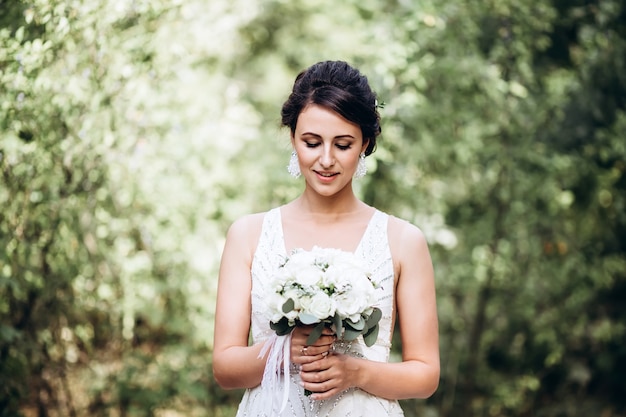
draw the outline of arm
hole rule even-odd
[[[391,243],[393,253],[397,255],[397,260],[399,275],[396,291],[396,301],[399,327],[402,343],[402,363],[384,364],[363,361],[361,374],[358,383],[361,388],[367,391],[386,398],[400,399],[405,398],[426,398],[432,395],[438,387],[440,370],[438,334],[438,321],[436,307],[434,275],[432,263],[426,240],[421,231],[408,223],[403,223],[399,238]]]
[[[262,219],[259,215],[252,215],[236,221],[230,228],[227,235],[220,267],[215,318],[213,361],[213,370],[216,381],[223,388],[228,389],[253,387],[260,384],[266,360],[258,358],[263,344],[248,346],[251,312],[251,263],[260,231]]]
[[[303,378],[306,388],[317,393],[314,399],[325,399],[351,386],[356,386],[374,395],[390,399],[417,398],[426,398],[433,394],[438,386],[440,369],[439,364],[438,325],[436,306],[434,276],[432,264],[426,241],[420,230],[408,223],[395,219],[390,225],[390,243],[398,277],[395,294],[399,328],[402,340],[402,363],[384,363],[366,360],[344,355],[332,355],[325,359],[303,366]]]
[[[251,266],[262,224],[262,214],[244,217],[233,224],[228,232],[220,266],[215,322],[213,358],[213,373],[218,384],[224,389],[247,388],[258,386],[261,382],[267,358],[258,358],[264,344],[248,345],[250,329],[251,307]],[[312,327],[297,327],[293,332],[291,340],[291,353],[292,361],[299,364],[308,363],[325,357],[335,337],[327,331],[317,342],[309,346],[306,357],[302,355],[301,350],[306,344],[306,340]]]

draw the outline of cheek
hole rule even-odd
[[[356,154],[352,154],[348,155],[345,157],[343,162],[344,166],[349,167],[356,167],[358,164],[359,159],[359,155],[358,153]]]
[[[297,150],[298,156],[300,163],[306,165],[310,164],[316,160],[317,156],[314,152],[310,151],[312,150],[307,148],[302,148]]]

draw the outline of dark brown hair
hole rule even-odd
[[[289,126],[292,134],[295,132],[298,116],[307,105],[314,104],[322,106],[335,112],[347,120],[360,126],[364,141],[370,140],[364,155],[369,155],[376,149],[376,137],[381,134],[380,119],[377,109],[376,95],[370,87],[366,76],[362,75],[359,71],[343,61],[324,61],[315,64],[303,71],[297,76],[290,96],[283,105],[281,113],[283,126]]]

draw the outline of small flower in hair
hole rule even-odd
[[[385,106],[386,104],[383,100],[380,104],[377,99],[376,101],[375,99],[375,108],[379,109],[383,109]]]

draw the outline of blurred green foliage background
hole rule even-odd
[[[626,413],[626,139],[626,0],[381,0],[311,1],[297,0],[0,0],[0,416],[233,416],[242,392],[219,390],[211,375],[212,323],[218,264],[226,227],[241,214],[265,210],[295,197],[303,185],[286,174],[289,151],[288,132],[279,128],[279,110],[298,71],[319,60],[344,59],[363,69],[382,101],[383,135],[378,151],[368,158],[370,172],[357,189],[367,202],[421,226],[430,241],[436,270],[441,334],[442,379],[438,392],[431,399],[401,401],[407,416],[625,417]]]

